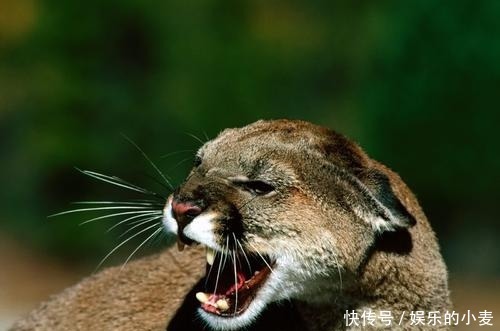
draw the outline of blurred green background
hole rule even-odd
[[[174,183],[179,183],[188,171],[193,153],[200,144],[191,134],[204,140],[227,127],[241,126],[261,118],[300,118],[335,129],[358,141],[370,155],[395,169],[416,193],[436,231],[453,279],[496,280],[500,279],[500,255],[498,215],[500,154],[498,149],[500,80],[500,1],[274,1],[270,0],[130,1],[1,0],[0,5],[0,171],[1,180],[0,237],[5,244],[4,259],[23,249],[38,262],[46,260],[87,275],[107,252],[120,242],[119,232],[105,233],[114,220],[96,222],[80,228],[77,224],[91,216],[74,214],[47,221],[46,215],[72,208],[71,201],[141,198],[79,174],[73,166],[120,176],[140,185],[162,191],[150,177],[156,175],[138,151],[121,136],[125,134],[142,147]],[[132,251],[137,242],[120,250],[113,261],[121,261]],[[11,263],[22,263],[16,256]]]

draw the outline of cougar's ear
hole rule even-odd
[[[320,150],[325,156],[328,163],[327,167],[335,182],[347,190],[344,197],[340,199],[362,219],[372,225],[377,232],[392,231],[413,226],[416,222],[415,218],[410,214],[394,192],[389,179],[386,174],[377,169],[367,167],[366,157],[360,147],[336,132],[328,131],[323,142],[320,146]]]
[[[408,228],[416,224],[414,216],[410,214],[395,194],[392,188],[388,177],[380,171],[371,169],[363,169],[354,172],[354,181],[352,182],[359,190],[358,198],[351,201],[354,212],[361,218],[372,225],[377,232],[392,231],[403,228]]]

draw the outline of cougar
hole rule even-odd
[[[368,157],[360,147],[336,132],[307,122],[292,120],[257,121],[242,128],[224,130],[214,139],[204,144],[196,154],[193,168],[184,182],[168,197],[163,212],[162,222],[166,230],[177,235],[177,246],[159,254],[131,262],[125,269],[109,268],[56,295],[13,326],[11,330],[322,330],[390,329],[403,330],[448,328],[444,326],[416,325],[409,315],[418,311],[443,313],[451,308],[447,283],[447,271],[434,233],[415,197],[397,174],[382,164]],[[377,317],[362,323],[361,316]]]

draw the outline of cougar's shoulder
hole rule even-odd
[[[204,255],[201,249],[194,248],[181,254],[175,250],[169,250],[162,253],[129,262],[125,267],[120,266],[108,268],[83,280],[77,284],[43,303],[25,318],[12,326],[10,331],[29,331],[36,330],[45,331],[68,330],[165,330],[167,323],[181,305],[185,296],[200,277],[204,266]]]

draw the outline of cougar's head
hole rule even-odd
[[[242,128],[224,130],[218,137],[202,146],[196,155],[193,169],[183,184],[169,197],[165,209],[164,224],[168,230],[177,233],[180,246],[195,244],[205,245],[207,249],[207,262],[204,291],[195,294],[200,303],[199,314],[212,328],[230,330],[245,326],[252,322],[269,303],[287,299],[295,299],[316,302],[331,300],[337,295],[343,276],[348,279],[360,265],[377,236],[381,233],[411,226],[415,221],[392,191],[387,175],[372,168],[373,163],[358,146],[332,131],[301,121],[279,120],[257,122]]]

